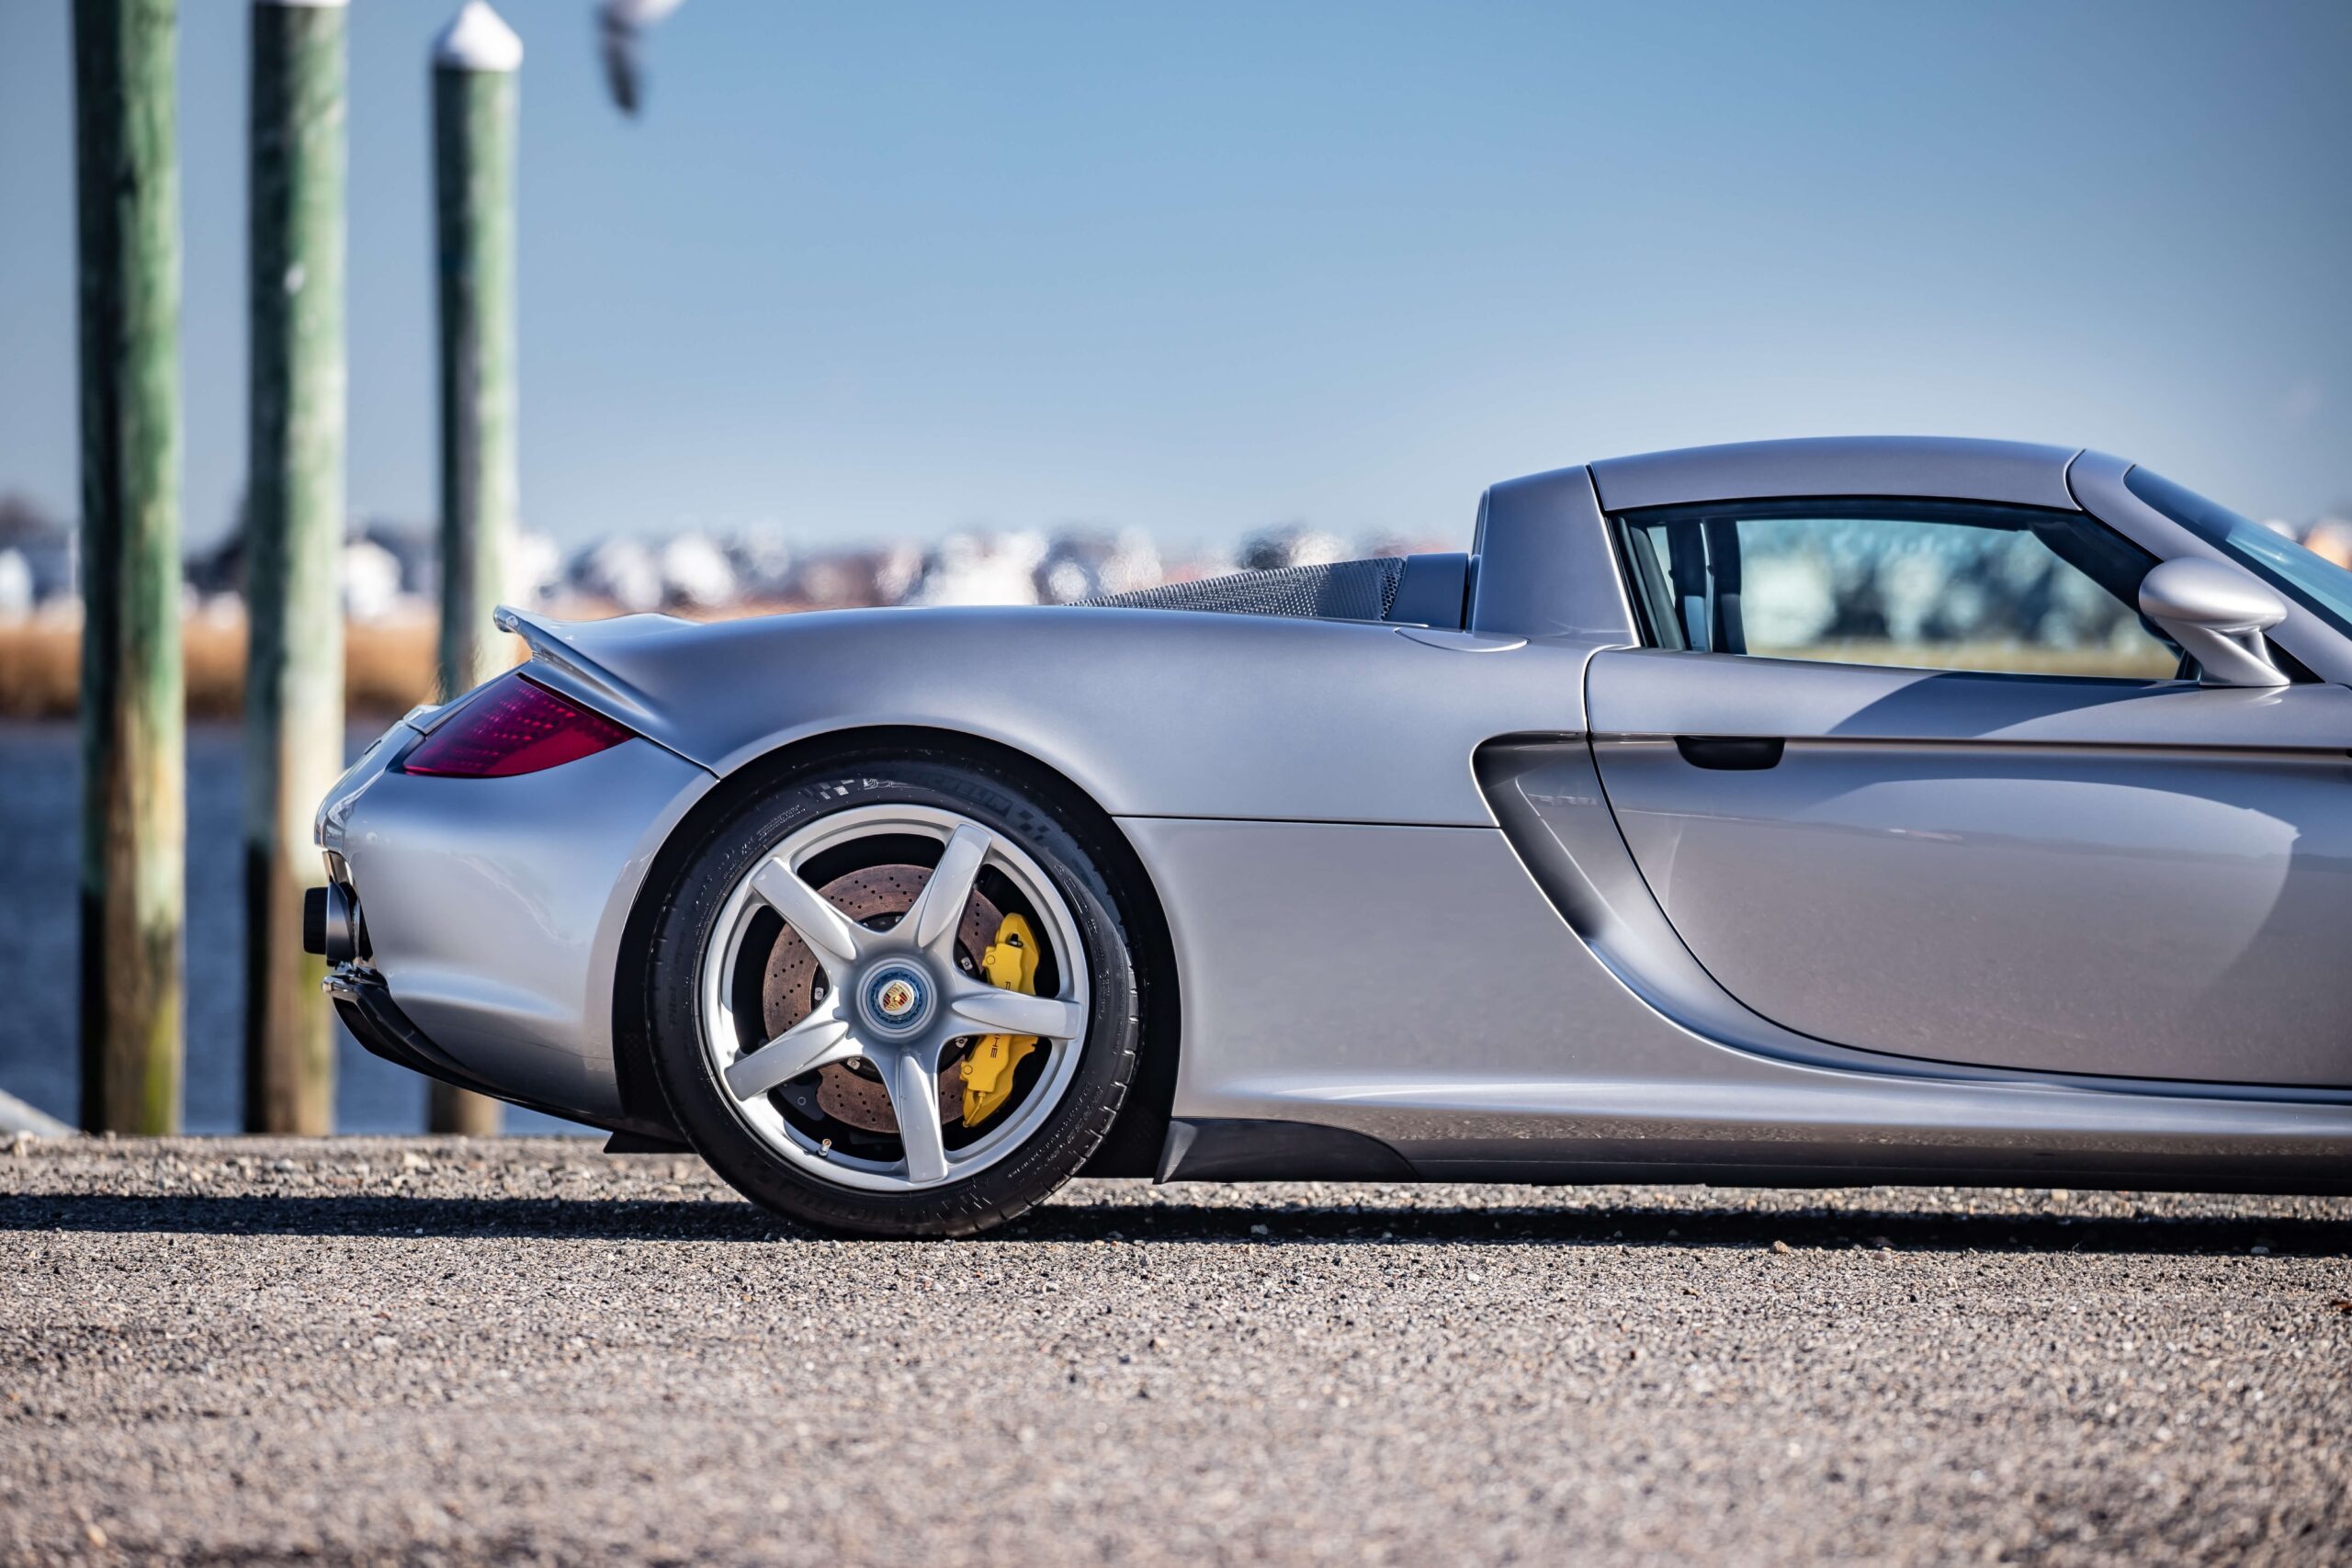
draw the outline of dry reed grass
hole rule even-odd
[[[362,716],[394,716],[434,697],[436,682],[436,622],[424,617],[349,624],[345,636],[345,701],[350,713]],[[0,626],[0,716],[21,718],[71,717],[77,712],[81,625],[72,617],[47,617]],[[187,712],[196,716],[233,716],[241,710],[247,635],[241,618],[198,615],[184,622],[183,643]],[[518,639],[507,638],[509,662],[520,662],[525,650]]]

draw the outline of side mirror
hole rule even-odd
[[[2219,561],[2196,558],[2179,558],[2162,562],[2145,574],[2138,592],[2141,612],[2165,629],[2197,662],[2207,684],[2239,687],[2276,687],[2290,684],[2290,678],[2271,661],[2262,633],[2286,617],[2288,605],[2276,592],[2247,572]]]

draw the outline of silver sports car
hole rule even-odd
[[[2072,448],[1931,439],[1833,439],[1708,447],[1573,466],[1489,489],[1468,550],[1238,574],[1063,607],[856,610],[697,625],[652,615],[570,625],[503,610],[532,651],[523,668],[394,726],[334,787],[317,821],[329,876],[308,924],[344,1019],[369,1049],[437,1077],[613,1130],[616,1148],[690,1145],[756,1202],[816,1224],[884,1235],[967,1234],[1015,1215],[1078,1172],[1193,1179],[2014,1183],[2324,1192],[2352,1187],[2352,574],[2142,467]]]

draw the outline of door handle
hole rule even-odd
[[[1675,736],[1675,744],[1683,760],[1694,766],[1721,771],[1756,771],[1772,768],[1781,761],[1786,745],[1783,738]]]

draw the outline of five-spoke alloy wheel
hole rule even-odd
[[[911,756],[792,781],[715,823],[662,914],[650,978],[654,1064],[682,1132],[741,1191],[772,1208],[830,1226],[881,1234],[948,1234],[978,1229],[1020,1212],[1072,1175],[1107,1132],[1136,1069],[1137,990],[1115,896],[1070,821],[1021,781],[961,761]]]

